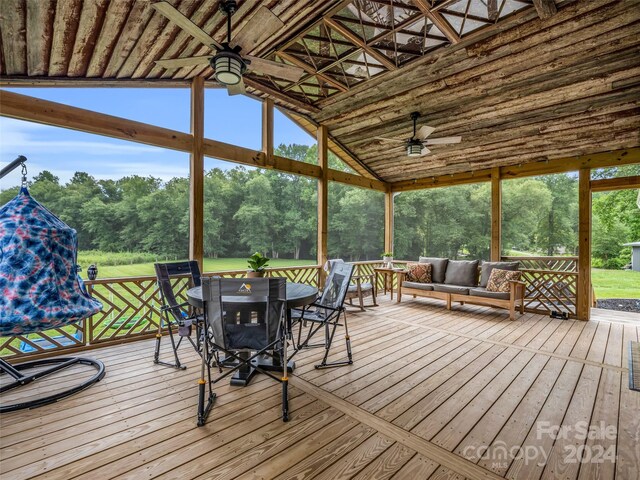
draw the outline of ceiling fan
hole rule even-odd
[[[154,9],[183,30],[213,50],[213,55],[157,60],[155,63],[167,69],[209,64],[214,70],[214,75],[217,81],[226,86],[230,95],[245,93],[245,85],[242,76],[249,70],[295,82],[299,80],[304,72],[302,68],[272,61],[253,56],[239,54],[243,50],[250,50],[254,47],[270,37],[284,26],[283,22],[266,7],[261,6],[243,28],[232,37],[232,16],[237,10],[237,0],[220,0],[220,9],[227,15],[227,42],[219,43],[165,0],[152,4]]]
[[[407,140],[402,140],[383,137],[373,137],[380,140],[398,143],[405,143],[406,147],[407,155],[411,157],[417,157],[426,155],[432,152],[426,146],[433,145],[440,145],[461,143],[461,136],[457,136],[427,139],[436,128],[424,125],[417,131],[417,120],[420,116],[419,112],[411,112],[411,118],[413,121],[413,135]]]

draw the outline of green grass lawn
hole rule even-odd
[[[640,272],[628,270],[614,270],[592,269],[592,282],[595,291],[596,299],[615,298],[640,298]]]
[[[155,275],[153,263],[144,263],[110,266],[102,266],[98,263],[98,278],[130,277],[139,276]],[[230,258],[220,259],[208,258],[204,260],[204,272],[248,269],[246,258]],[[304,259],[297,260],[289,259],[274,259],[269,262],[269,267],[280,267],[310,265],[316,264],[316,260]],[[82,273],[83,278],[86,278],[86,267]]]

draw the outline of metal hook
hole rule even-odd
[[[25,162],[21,163],[21,172],[22,176],[21,183],[22,187],[26,187],[27,185],[27,167]]]

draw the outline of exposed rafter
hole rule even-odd
[[[451,43],[455,44],[459,42],[460,38],[455,31],[438,11],[431,9],[426,0],[414,0],[415,3],[426,16],[447,38]]]
[[[540,18],[544,20],[556,14],[557,12],[557,7],[554,0],[533,0],[534,5],[537,12]]]

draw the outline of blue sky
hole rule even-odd
[[[0,117],[0,167],[22,154],[28,158],[29,179],[43,170],[48,170],[65,182],[77,171],[84,171],[99,179],[116,179],[128,175],[150,175],[167,180],[176,176],[186,176],[188,172],[188,154],[66,129]],[[190,92],[188,88],[181,89],[69,88],[24,88],[10,91],[182,131],[189,132]],[[210,138],[258,150],[261,148],[261,103],[246,96],[229,96],[223,89],[207,89],[205,93],[205,135]],[[311,145],[316,141],[276,110],[274,117],[274,144],[294,143]],[[21,179],[17,170],[0,181],[0,190],[18,185]],[[227,169],[237,165],[206,157],[205,170],[217,167]]]

